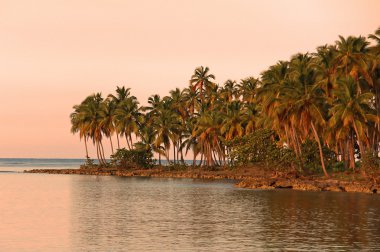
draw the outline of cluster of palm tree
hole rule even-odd
[[[193,154],[193,164],[200,160],[199,164],[210,166],[228,164],[228,141],[252,133],[259,128],[273,129],[285,148],[291,148],[296,155],[302,169],[304,164],[301,147],[304,142],[312,140],[318,143],[321,167],[327,176],[323,153],[324,148],[331,150],[338,161],[344,161],[347,167],[354,168],[356,160],[369,153],[376,156],[379,152],[380,128],[380,28],[367,38],[360,36],[339,37],[335,44],[318,47],[315,53],[296,54],[288,61],[280,61],[263,72],[259,78],[249,77],[240,81],[228,80],[222,85],[217,84],[208,67],[200,67],[196,68],[187,88],[171,90],[169,95],[162,98],[158,95],[149,96],[148,106],[140,106],[136,98],[131,96],[129,88],[117,87],[116,96],[110,95],[104,100],[99,93],[88,97],[79,105],[74,106],[74,111],[71,115],[72,133],[79,132],[79,136],[85,140],[87,157],[87,140],[91,139],[96,147],[99,163],[105,163],[102,138],[109,138],[113,153],[112,135],[116,135],[120,149],[119,137],[125,137],[128,148],[146,148],[158,153],[160,162],[162,156],[175,163],[184,162],[184,154],[191,150]],[[139,139],[138,145],[133,145],[132,139]],[[373,45],[369,44],[369,39],[374,41]]]

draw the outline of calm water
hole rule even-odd
[[[81,165],[85,163],[85,159],[49,159],[27,158],[0,158],[0,172],[22,172],[29,169],[55,169],[70,168],[72,169],[77,168]],[[193,161],[191,160],[185,160],[185,164],[192,165]],[[161,160],[161,165],[166,165],[168,164],[166,160]],[[96,164],[98,160],[94,159],[94,163]],[[158,160],[157,163],[158,165]]]
[[[321,193],[286,191],[263,191],[236,189],[230,181],[213,181],[182,179],[127,178],[68,175],[4,173],[0,174],[0,251],[205,251],[380,251],[380,197],[376,195],[325,192]]]

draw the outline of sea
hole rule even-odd
[[[23,173],[22,170],[40,168],[77,168],[85,161],[80,159],[0,159],[0,251],[309,251],[380,251],[380,196],[357,193],[319,192],[302,192],[290,190],[258,190],[240,189],[233,186],[237,181],[225,180],[181,179],[163,178],[129,177],[78,175],[37,174]]]

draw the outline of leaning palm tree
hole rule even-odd
[[[99,113],[101,104],[103,100],[100,93],[98,93],[93,95],[89,96],[82,102],[81,107],[81,111],[83,118],[85,131],[87,131],[90,138],[92,138],[93,142],[96,147],[98,160],[101,165],[106,165],[106,159],[104,153],[104,148],[102,142],[103,134],[101,124],[100,126],[101,117]]]
[[[74,112],[70,114],[71,124],[71,132],[74,134],[78,132],[79,132],[79,135],[80,139],[84,138],[85,149],[86,155],[86,159],[90,158],[89,157],[87,143],[88,136],[88,132],[86,131],[85,122],[83,114],[81,110],[82,109],[81,105],[76,105],[72,108],[74,108]]]

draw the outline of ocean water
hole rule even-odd
[[[289,190],[268,191],[264,190],[251,190],[235,188],[233,181],[224,180],[174,179],[76,175],[31,174],[16,172],[2,172],[0,176],[0,251],[380,251],[380,196],[355,193],[311,192],[300,192]],[[67,160],[63,162],[48,160],[34,161],[34,166],[50,168],[75,166],[81,160]],[[3,161],[9,168],[18,171],[32,165],[24,160],[19,164]],[[54,165],[46,165],[47,161]]]
[[[23,172],[24,170],[37,169],[74,169],[78,168],[85,163],[85,159],[50,159],[28,158],[0,158],[0,172]],[[185,160],[186,165],[192,165],[193,161],[191,160]],[[166,165],[168,164],[167,160],[161,160],[161,165]],[[97,160],[94,160],[95,165],[97,162]],[[158,160],[156,163],[158,164]]]
[[[85,159],[49,159],[27,158],[0,158],[0,172],[22,172],[29,169],[49,169],[78,168],[85,163]]]

